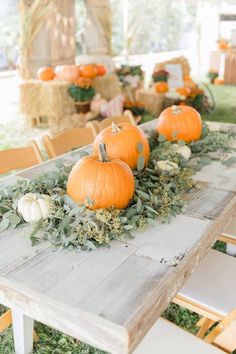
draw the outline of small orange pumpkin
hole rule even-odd
[[[169,91],[168,85],[167,82],[160,81],[155,84],[155,89],[157,93],[165,93]]]
[[[105,75],[107,70],[106,69],[103,65],[96,65],[97,75],[100,76],[104,76]]]
[[[55,75],[55,74],[54,70],[50,67],[42,67],[38,69],[37,74],[38,79],[44,81],[49,81],[54,79]]]
[[[186,97],[190,96],[191,92],[191,90],[187,87],[180,87],[176,89],[176,93],[177,91],[181,96],[185,96]]]
[[[196,83],[193,81],[191,77],[186,75],[185,77],[184,75],[184,85],[186,88],[193,89],[196,87]]]
[[[73,83],[77,80],[79,76],[79,72],[77,66],[75,65],[60,65],[55,67],[55,75],[56,73],[55,79],[60,80],[68,81]]]
[[[144,164],[146,165],[149,159],[150,151],[148,141],[144,133],[136,126],[129,123],[121,123],[117,125],[113,122],[112,125],[102,130],[97,136],[94,142],[93,147],[93,153],[98,156],[98,148],[100,143],[106,144],[106,148],[107,152],[109,158],[115,159],[119,159],[123,161],[128,164],[131,169],[137,169],[138,158],[143,155],[144,159]]]
[[[202,131],[202,122],[200,114],[193,108],[188,106],[173,106],[167,108],[163,111],[158,119],[157,128],[158,133],[165,136],[167,140],[172,141],[182,140],[186,142],[196,141],[200,138]]]
[[[214,79],[214,84],[219,85],[224,84],[224,80],[225,79],[221,78],[218,77]]]
[[[87,65],[83,66],[80,66],[79,69],[80,76],[84,78],[88,78],[92,79],[97,76],[97,69],[95,65]]]
[[[135,187],[134,177],[129,166],[122,161],[118,160],[108,160],[106,153],[104,144],[99,144],[99,158],[92,156],[88,156],[84,157],[75,164],[70,173],[67,186],[67,193],[75,202],[84,203],[91,209],[110,208],[112,207],[120,209],[126,208],[133,196]]]

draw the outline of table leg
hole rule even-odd
[[[12,317],[13,331],[14,337],[15,353],[18,354],[31,354],[33,350],[33,334],[34,320],[24,315],[22,311],[19,309],[14,308],[16,309],[12,309]]]

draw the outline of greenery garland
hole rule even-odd
[[[75,248],[80,250],[91,249],[104,245],[108,246],[113,239],[123,239],[131,236],[131,231],[138,229],[143,229],[149,224],[155,224],[158,219],[164,222],[168,222],[171,216],[179,214],[183,210],[184,204],[184,194],[197,185],[192,178],[193,173],[212,161],[212,159],[220,159],[219,150],[228,151],[227,144],[230,138],[229,134],[218,132],[211,132],[205,125],[200,141],[189,143],[192,153],[190,161],[180,154],[178,149],[186,145],[183,141],[173,144],[165,140],[164,136],[151,132],[149,139],[151,154],[147,168],[143,169],[143,159],[139,159],[137,169],[134,173],[136,188],[134,197],[130,205],[125,210],[110,209],[90,210],[83,205],[77,205],[66,193],[67,180],[72,166],[65,166],[62,161],[57,162],[54,170],[39,176],[31,180],[21,178],[12,186],[5,186],[0,189],[0,232],[10,228],[15,228],[25,223],[17,208],[18,200],[27,193],[45,194],[50,196],[51,204],[50,213],[48,217],[33,224],[30,236],[33,244],[46,239],[55,247]],[[236,162],[232,157],[223,162],[229,165]],[[169,168],[164,170],[161,167],[160,161],[164,161]]]

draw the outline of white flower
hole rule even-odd
[[[43,218],[43,219],[48,217],[51,205],[51,201],[49,196],[45,195],[40,195],[32,193],[27,193],[27,194],[20,198],[18,202],[18,211],[22,216],[25,221],[30,223],[39,221],[39,220]]]
[[[189,159],[191,155],[191,149],[187,146],[186,145],[182,146],[181,146],[177,144],[173,144],[172,146],[175,151],[187,160],[189,160]]]
[[[160,170],[165,171],[170,171],[178,169],[178,165],[175,163],[171,161],[167,160],[161,160],[156,163],[156,165]]]
[[[130,84],[131,88],[136,88],[138,86],[140,79],[141,78],[137,75],[127,75],[126,77],[125,75],[124,81],[125,81]]]

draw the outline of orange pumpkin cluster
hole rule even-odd
[[[147,165],[150,154],[150,150],[147,138],[141,129],[129,123],[122,123],[117,126],[114,122],[110,127],[106,128],[99,133],[96,138],[93,145],[93,154],[83,158],[74,165],[68,179],[67,190],[68,195],[77,203],[81,203],[85,204],[91,209],[109,208],[114,207],[120,209],[127,207],[133,197],[135,188],[135,183],[132,169],[136,169],[139,159],[143,160],[143,168]],[[198,140],[202,132],[202,121],[199,113],[191,107],[172,106],[164,110],[160,116],[157,125],[157,132],[165,136],[167,140],[172,141],[183,140],[187,142]]]
[[[102,76],[106,74],[106,70],[104,66],[100,65],[91,64],[89,65],[78,66],[76,65],[59,65],[54,68],[48,67],[42,67],[38,69],[37,75],[38,79],[42,81],[58,80],[62,80],[74,83],[80,78],[87,79],[92,79],[98,76]],[[80,83],[83,87],[87,87],[89,81],[81,81]]]

